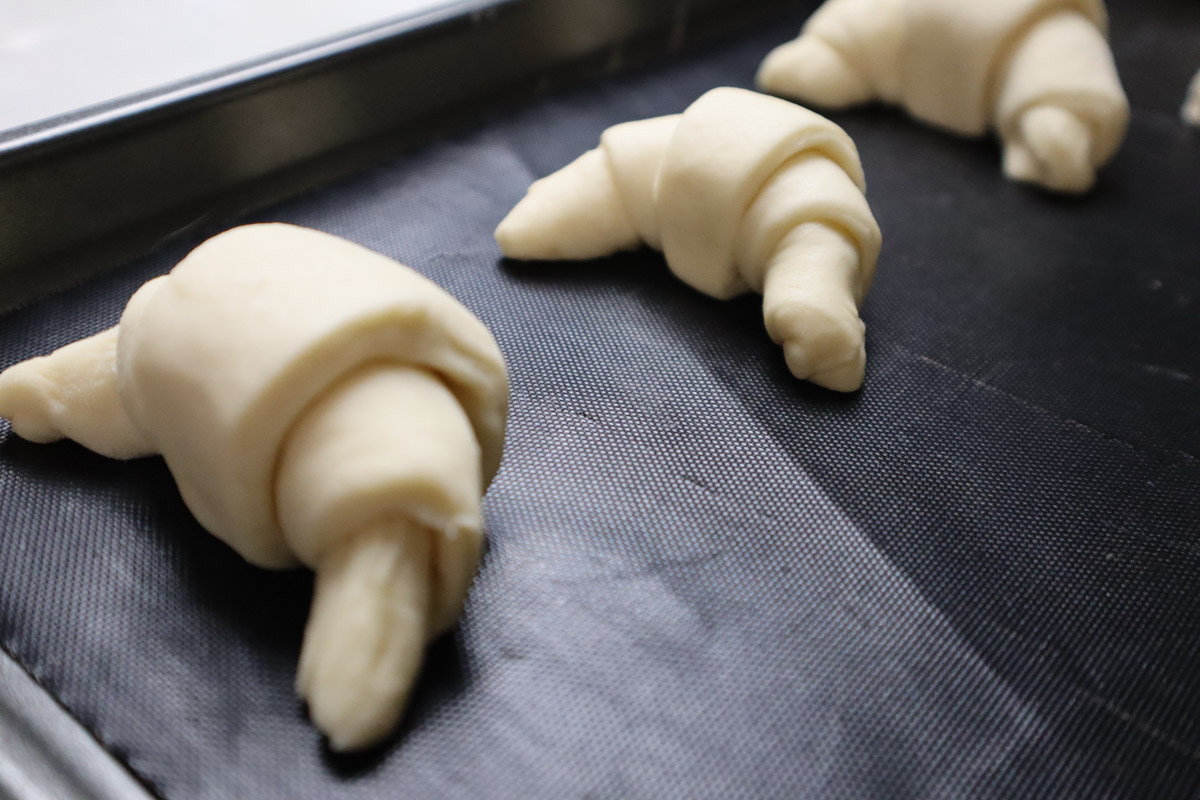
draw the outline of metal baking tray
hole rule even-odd
[[[458,121],[476,119],[488,108],[589,74],[613,72],[649,56],[675,52],[716,32],[760,16],[779,2],[711,0],[460,0],[437,10],[397,20],[105,104],[0,133],[0,310],[150,246],[198,222],[263,204],[375,162]]]

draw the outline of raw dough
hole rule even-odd
[[[1009,177],[1065,193],[1082,193],[1094,185],[1096,169],[1112,159],[1128,128],[1129,110],[1105,36],[1108,18],[1100,0],[829,0],[805,24],[800,37],[775,49],[761,65],[757,81],[764,90],[828,108],[843,108],[877,99],[904,106],[915,118],[963,135],[978,136],[994,126],[1004,144],[1004,171]]]
[[[1200,127],[1200,71],[1198,71],[1190,84],[1187,97],[1181,113],[1184,121],[1193,126]]]
[[[664,251],[669,268],[684,282],[720,300],[751,290],[763,293],[765,325],[774,340],[783,345],[792,374],[843,392],[861,387],[865,362],[864,329],[857,310],[871,282],[882,238],[864,196],[865,182],[855,144],[841,128],[817,114],[781,100],[741,89],[719,88],[704,94],[682,114],[621,124],[604,131],[600,146],[535,184],[496,229],[496,238],[506,256],[522,259],[588,259],[647,244]]]
[[[392,260],[330,235],[274,223],[236,228],[201,244],[170,273],[145,284],[129,302],[118,327],[0,373],[0,412],[20,435],[40,442],[68,437],[111,457],[162,453],[190,509],[204,526],[256,565],[280,569],[300,562],[317,570],[316,591],[300,663],[298,686],[316,722],[336,749],[362,748],[385,736],[400,716],[426,641],[454,625],[478,561],[482,540],[481,495],[499,466],[507,411],[507,377],[502,355],[484,325],[436,285]]]

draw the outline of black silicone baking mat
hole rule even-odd
[[[153,791],[171,800],[242,797],[1190,797],[1200,789],[1200,137],[1178,121],[1178,104],[1200,57],[1200,3],[1112,0],[1112,40],[1135,114],[1128,142],[1089,197],[1063,200],[1003,181],[996,144],[950,139],[884,109],[834,115],[857,140],[886,244],[867,305],[868,369],[863,392],[843,397],[793,380],[763,329],[756,297],[717,303],[671,279],[659,256],[645,251],[590,263],[531,266],[502,262],[490,231],[532,180],[573,159],[614,122],[678,111],[715,84],[749,86],[760,57],[799,28],[806,8],[668,62],[549,95],[338,183],[248,217],[222,220],[94,280],[0,317],[0,366],[112,325],[133,288],[171,266],[201,239],[237,222],[278,219],[336,233],[408,263],[445,287],[492,327],[512,370],[512,409],[504,465],[485,502],[489,547],[460,627],[433,647],[404,727],[387,747],[366,757],[342,760],[326,754],[290,687],[312,583],[307,575],[251,569],[192,522],[160,460],[112,463],[70,444],[31,446],[0,427],[0,643]]]

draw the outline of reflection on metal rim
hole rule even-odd
[[[96,740],[60,706],[26,673],[0,650],[0,797],[15,800],[57,800],[61,798],[77,798],[81,800],[151,800],[151,796],[120,764],[110,757]]]

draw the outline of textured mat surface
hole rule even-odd
[[[869,362],[865,390],[847,398],[793,381],[762,327],[756,298],[717,303],[671,279],[659,256],[644,252],[586,264],[526,266],[502,262],[489,233],[530,181],[568,162],[615,122],[676,111],[714,84],[749,85],[760,57],[799,27],[803,12],[673,62],[549,97],[330,188],[254,216],[326,229],[406,262],[447,288],[491,326],[511,366],[513,399],[505,463],[485,502],[490,546],[459,630],[434,645],[403,731],[382,751],[347,761],[326,754],[290,686],[312,583],[305,573],[272,574],[249,567],[192,522],[160,460],[112,463],[70,444],[31,446],[0,427],[0,642],[154,790],[173,800],[240,797],[1169,797],[1200,791],[1200,135],[1179,124],[1176,110],[1200,57],[1200,4],[1113,0],[1116,56],[1136,111],[1129,142],[1090,197],[1060,200],[1003,181],[995,144],[950,139],[881,109],[834,116],[858,140],[886,247],[866,308]],[[231,220],[99,279],[0,318],[0,367],[113,324],[131,291]]]

